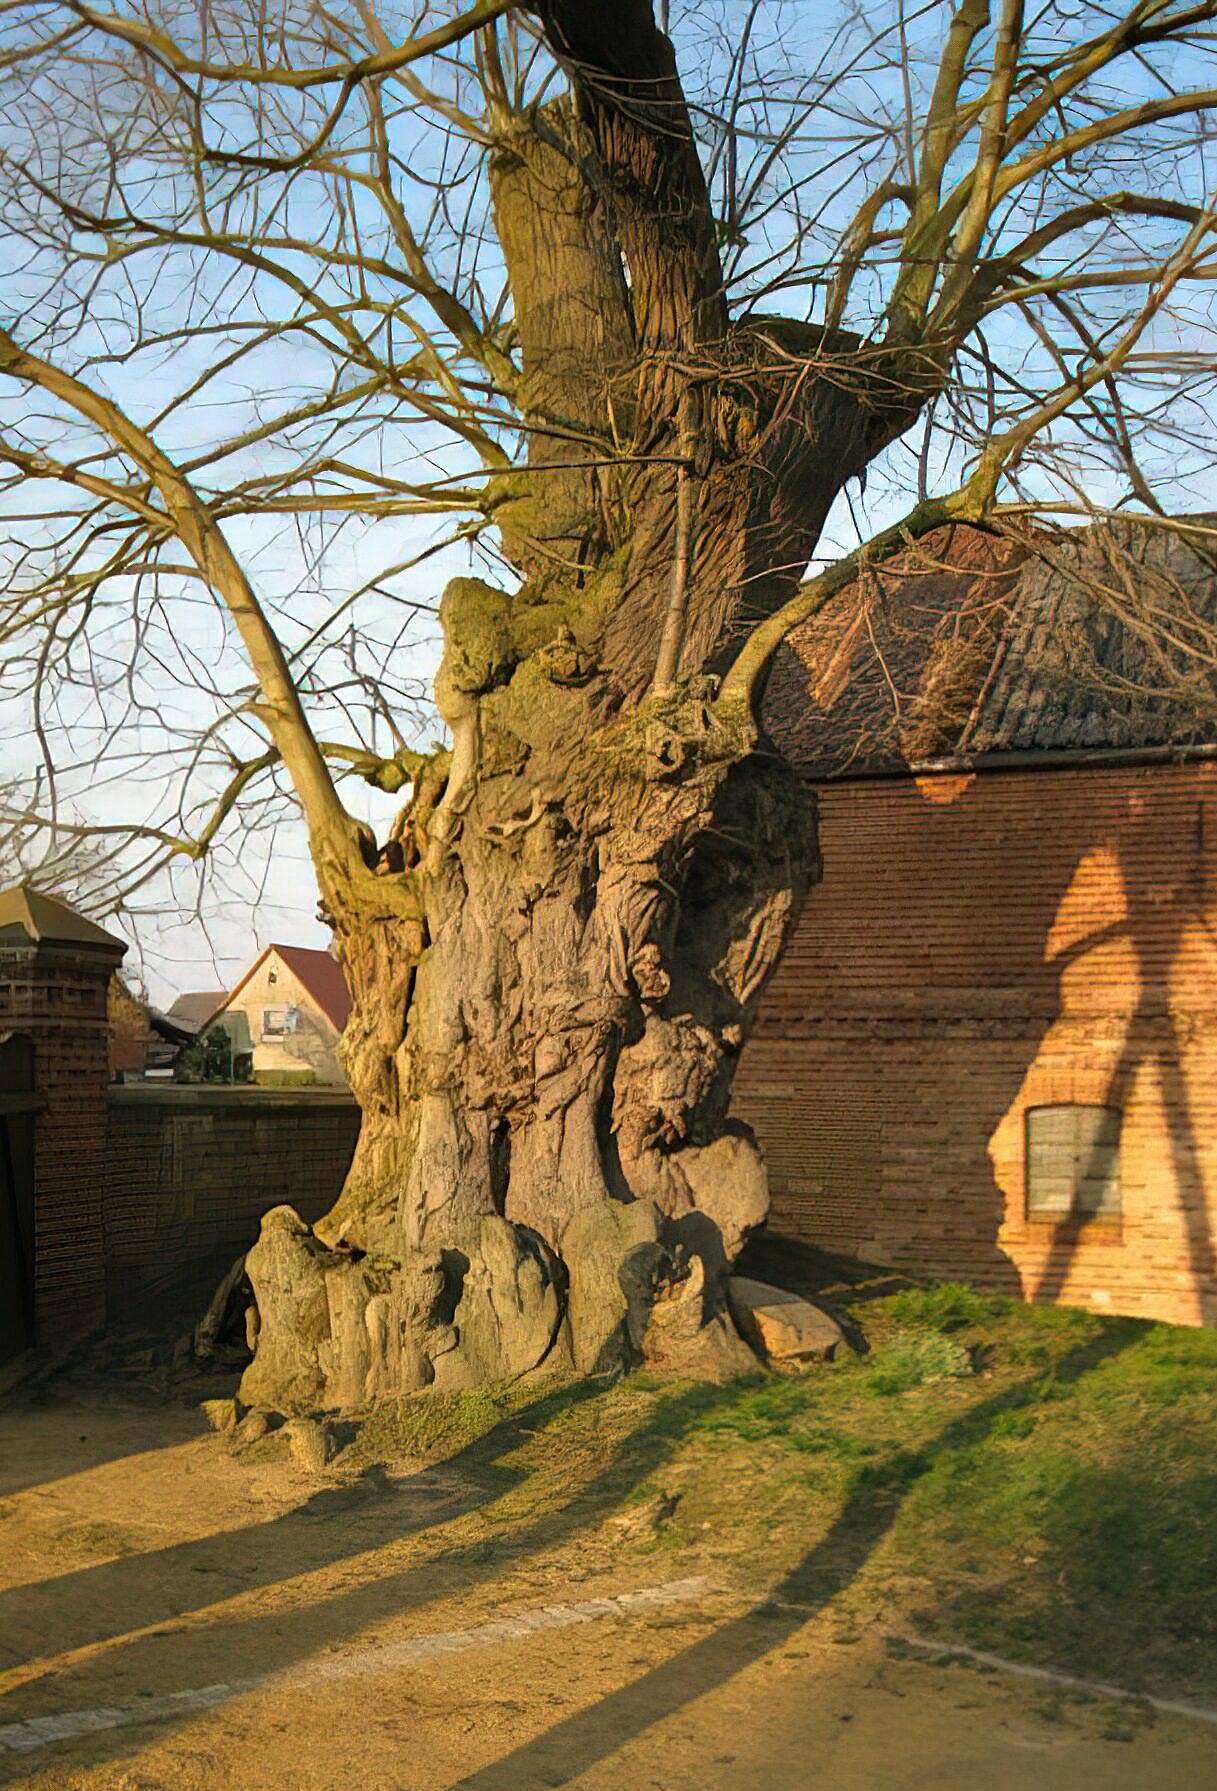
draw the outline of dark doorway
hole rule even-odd
[[[0,1366],[30,1349],[35,1343],[34,1298],[34,1172],[33,1127],[37,1098],[34,1091],[32,1046],[23,1035],[0,1036]]]

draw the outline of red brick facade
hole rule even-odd
[[[768,991],[738,1079],[736,1109],[755,1125],[770,1162],[775,1228],[876,1261],[941,1273],[1037,1299],[1189,1323],[1217,1320],[1217,766],[1200,761],[1178,765],[944,773],[829,784],[819,789],[824,872]],[[1026,1215],[1026,1110],[1071,1102],[1119,1109],[1119,1217],[1048,1221]]]
[[[35,1347],[52,1357],[97,1329],[105,1320],[103,1190],[108,1070],[107,988],[122,948],[85,950],[45,940],[0,945],[0,1032],[28,1038],[32,1046],[34,1094],[37,1104],[34,1116],[34,1295]]]

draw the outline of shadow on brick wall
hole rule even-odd
[[[351,1097],[327,1091],[134,1085],[110,1090],[104,1207],[108,1321],[112,1325],[179,1331],[200,1316],[222,1275],[257,1238],[262,1215],[277,1205],[292,1204],[310,1224],[334,1205],[358,1137],[359,1113]]]
[[[1216,1307],[1204,1153],[1213,1126],[1205,1089],[1217,1087],[1217,1026],[1209,1032],[1204,1005],[1217,977],[1203,818],[1217,791],[1208,765],[990,773],[836,785],[820,791],[825,872],[768,991],[741,1069],[736,1109],[754,1124],[771,1160],[776,1226],[828,1249],[1051,1301],[1063,1298],[1191,1323]],[[1078,1213],[1042,1220],[1026,1213],[1025,1112],[1032,1105],[1109,1105],[1123,1110],[1124,1216],[1102,1223]]]

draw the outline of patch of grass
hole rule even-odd
[[[950,1282],[899,1291],[884,1302],[887,1311],[898,1323],[948,1334],[991,1318],[1004,1316],[1012,1302],[999,1298],[986,1297],[961,1284]]]
[[[881,1395],[900,1394],[922,1386],[968,1377],[974,1372],[970,1352],[957,1340],[936,1329],[920,1333],[910,1331],[889,1341],[872,1356],[865,1382],[869,1391]]]
[[[1156,1721],[1156,1714],[1152,1707],[1136,1703],[1109,1706],[1105,1711],[1097,1733],[1102,1739],[1120,1742],[1132,1742],[1144,1731],[1153,1727]]]
[[[662,1551],[678,1568],[799,1609],[824,1609],[840,1624],[901,1621],[956,1642],[1142,1690],[1217,1698],[1217,1334],[1022,1305],[950,1285],[860,1296],[850,1312],[873,1348],[796,1377],[756,1374],[725,1386],[693,1385],[640,1374],[612,1383],[519,1384],[461,1396],[421,1396],[376,1408],[347,1454],[351,1462],[449,1462],[455,1475],[486,1491],[470,1520],[469,1549],[508,1560],[566,1542],[610,1560]],[[663,1524],[612,1524],[658,1499],[672,1502]]]
[[[417,1460],[428,1461],[452,1454],[490,1431],[513,1409],[512,1390],[506,1386],[452,1394],[424,1394],[388,1401],[373,1407],[362,1423],[353,1449],[358,1458],[367,1461]]]

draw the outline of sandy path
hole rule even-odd
[[[874,1630],[843,1644],[831,1616],[765,1615],[713,1585],[647,1604],[632,1595],[697,1570],[674,1555],[623,1555],[611,1530],[543,1523],[504,1540],[482,1522],[491,1494],[447,1469],[315,1481],[278,1463],[233,1458],[187,1409],[84,1389],[0,1413],[0,1725],[105,1706],[121,1708],[219,1683],[231,1688],[199,1707],[18,1752],[0,1749],[0,1784],[68,1791],[510,1791],[566,1785],[601,1791],[793,1791],[823,1784],[840,1791],[1058,1790],[1165,1791],[1217,1782],[1217,1730],[1103,1701],[1084,1701],[962,1666],[892,1658]],[[485,1632],[486,1623],[559,1605],[576,1617],[533,1630]],[[436,1657],[419,1659],[418,1639],[472,1631]],[[589,1613],[589,1601],[624,1595],[620,1604]]]

